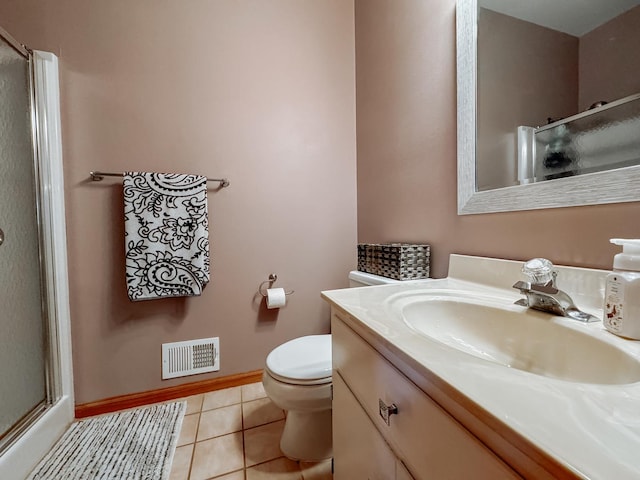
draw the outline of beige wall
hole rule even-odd
[[[578,109],[578,39],[570,35],[486,9],[481,8],[479,13],[478,32],[478,103],[477,107],[478,129],[477,159],[478,163],[477,182],[479,190],[483,190],[517,184],[517,165],[515,161],[496,169],[496,159],[517,158],[517,133],[515,127],[521,125],[535,127],[547,124],[547,118],[560,118],[575,114]]]
[[[635,94],[640,93],[640,56],[638,52],[640,44],[640,6],[637,6],[603,25],[580,37],[580,109],[584,110],[594,103],[602,100],[611,101]]]
[[[608,243],[610,237],[640,237],[640,204],[636,203],[466,216],[456,215],[456,139],[455,0],[356,0],[356,35],[358,179],[358,240],[364,242],[407,241],[428,242],[432,244],[433,276],[446,276],[449,253],[480,255],[519,260],[541,255],[559,264],[604,268],[611,268],[612,256],[619,250]]]
[[[77,403],[262,368],[267,353],[277,345],[295,336],[329,332],[329,311],[320,298],[320,290],[347,286],[347,272],[355,267],[356,221],[354,50],[353,1],[338,0],[195,0],[184,2],[150,0],[93,2],[78,0],[44,2],[30,1],[0,3],[1,25],[29,47],[51,51],[60,57],[75,386]],[[89,170],[115,171],[134,170],[191,172],[230,179],[231,187],[209,193],[210,237],[212,245],[212,280],[201,297],[132,303],[125,296],[121,179],[87,182]],[[161,382],[160,343],[219,335],[221,341],[221,372]],[[278,285],[296,290],[287,307],[278,312],[265,310],[255,292],[271,271],[279,275]]]
[[[260,368],[267,351],[290,337],[328,331],[328,311],[319,298],[319,290],[346,286],[346,272],[355,266],[354,37],[353,3],[345,0],[195,0],[188,3],[149,0],[100,2],[27,0],[0,4],[2,26],[31,47],[59,54],[61,69],[76,396],[79,403],[217,376],[213,374],[160,382],[160,343],[214,335],[221,337],[222,376]],[[455,0],[356,0],[358,195],[358,240],[364,242],[409,241],[432,243],[433,276],[445,277],[450,252],[515,259],[544,255],[559,264],[609,268],[616,249],[608,244],[609,236],[640,237],[639,203],[471,216],[456,215]],[[86,180],[90,169],[120,171],[129,169],[197,172],[212,176],[229,176],[231,187],[211,194],[209,202],[213,250],[213,277],[202,298],[131,303],[126,299],[123,268],[121,183],[116,179],[94,184]],[[282,284],[297,291],[278,316],[258,305],[255,295],[259,283],[275,270]]]

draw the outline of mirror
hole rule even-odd
[[[566,1],[544,0],[513,1],[501,0],[479,0],[458,0],[457,13],[458,111],[458,214],[467,214],[632,201],[640,200],[640,86],[639,63],[629,47],[617,47],[627,60],[617,71],[610,64],[616,55],[607,52],[589,65],[585,51],[603,49],[589,32],[603,30],[593,27],[633,17],[640,23],[640,2],[636,0],[592,0],[589,9],[582,0],[578,9]],[[563,40],[566,52],[555,42],[523,35],[530,30]],[[617,9],[603,14],[602,9],[613,5]],[[568,15],[551,10],[558,7],[565,9]],[[629,64],[635,63],[635,74],[629,73]],[[640,34],[633,33],[635,43],[640,42]],[[504,37],[516,31],[520,37]],[[640,32],[640,27],[632,27],[633,32]]]

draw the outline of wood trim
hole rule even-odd
[[[146,405],[190,396],[242,385],[259,382],[262,378],[262,370],[254,371],[190,383],[177,386],[108,398],[75,406],[75,415],[77,419]]]

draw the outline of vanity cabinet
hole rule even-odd
[[[396,368],[340,318],[341,313],[332,308],[332,332],[334,380],[333,409],[334,455],[334,478],[338,480],[367,479],[438,480],[472,478],[476,480],[496,480],[522,478],[517,474]]]

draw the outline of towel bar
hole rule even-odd
[[[92,171],[89,174],[92,181],[99,181],[103,180],[105,176],[118,177],[122,177],[125,175],[121,173],[106,172]],[[218,182],[220,185],[220,187],[229,187],[230,183],[227,178],[217,179],[211,178],[207,178],[207,182]]]

